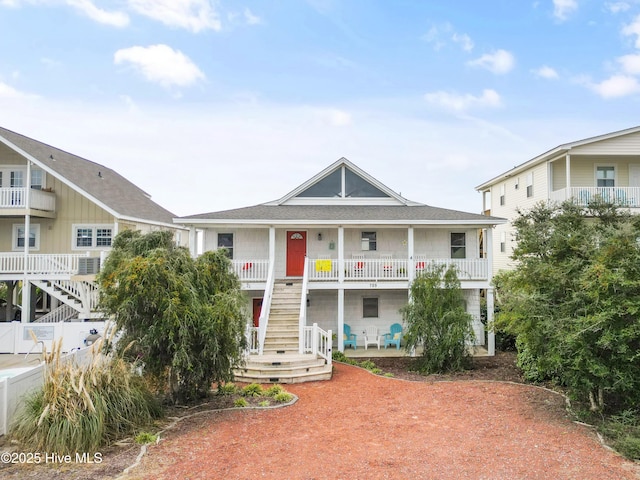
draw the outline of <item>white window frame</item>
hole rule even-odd
[[[506,232],[502,231],[500,237],[500,252],[502,253],[506,253]]]
[[[534,179],[533,172],[531,172],[527,174],[526,181],[526,194],[527,198],[529,198],[533,197],[533,183]]]
[[[24,230],[26,224],[13,224],[12,233],[12,251],[24,251],[24,246],[18,246],[18,229],[21,228]],[[40,224],[34,224],[33,222],[30,226],[30,233],[35,233],[35,244],[33,247],[29,247],[30,251],[40,251]],[[24,241],[27,241],[26,237]]]
[[[499,205],[503,207],[506,203],[506,185],[504,184],[503,183],[500,187]]]
[[[613,188],[618,184],[617,177],[617,166],[613,164],[595,164],[594,167],[594,172],[595,186],[599,188]],[[600,187],[598,184],[598,168],[609,168],[613,169],[613,186],[604,187],[606,186]]]
[[[361,231],[361,251],[377,251],[377,231]],[[370,238],[372,234],[373,238]]]
[[[24,188],[27,181],[26,177],[27,175],[27,167],[19,165],[2,165],[0,168],[0,177],[2,177],[2,181],[0,181],[0,187],[8,188],[13,186],[10,183],[15,182],[16,178],[12,179],[12,172],[20,173],[22,186],[20,187],[14,185],[13,188]],[[29,186],[33,188],[34,185],[32,181],[33,180],[34,172],[41,172],[41,184],[35,189],[42,189],[46,188],[47,175],[45,171],[36,167],[32,167],[31,172],[31,179],[29,179]]]
[[[114,224],[72,224],[72,231],[71,246],[72,250],[90,251],[91,250],[110,250],[113,244],[115,228]],[[92,230],[92,242],[91,246],[77,246],[77,234],[79,229],[87,229]],[[111,245],[107,246],[97,245],[97,232],[101,229],[111,229]]]
[[[467,253],[468,246],[467,241],[467,232],[461,231],[451,231],[449,235],[449,254],[451,259],[464,259],[468,258]],[[464,245],[453,245],[452,240],[452,236],[455,235],[464,235]],[[453,247],[458,248],[464,248],[464,257],[453,257]]]

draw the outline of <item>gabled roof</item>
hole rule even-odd
[[[488,187],[497,182],[501,181],[506,177],[512,176],[541,163],[548,161],[565,154],[578,147],[603,141],[610,140],[620,137],[633,134],[640,133],[640,126],[636,126],[628,129],[617,131],[572,142],[560,145],[511,169],[496,176],[490,180],[483,183],[477,186],[476,190],[480,191]]]
[[[151,200],[151,196],[112,169],[11,131],[0,127],[0,141],[37,166],[95,203],[119,219],[172,225],[173,214]]]
[[[506,222],[505,219],[429,206],[408,200],[399,195],[346,159],[342,158],[337,161],[280,199],[263,204],[236,209],[192,215],[174,219],[176,223],[194,224],[263,225],[277,224],[282,225],[370,225],[374,224],[387,225],[469,225],[488,226]],[[340,175],[342,189],[339,195],[323,195],[315,190],[311,195],[306,193],[332,176],[337,176],[332,181],[337,182]],[[350,177],[356,190],[377,196],[362,196],[358,192],[353,198],[346,195],[346,171],[358,177]]]
[[[412,203],[386,186],[353,163],[343,157],[281,198],[272,202],[267,203],[268,205],[333,204],[358,204],[405,205]],[[332,185],[336,187],[332,190],[327,190]]]

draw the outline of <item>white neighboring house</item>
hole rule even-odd
[[[640,212],[640,148],[640,126],[561,145],[494,177],[475,188],[483,194],[483,210],[486,214],[507,218],[510,222],[496,226],[492,246],[495,271],[514,268],[510,259],[514,246],[512,221],[516,218],[518,210],[527,210],[540,202],[561,202],[570,199],[580,205],[587,206],[590,201],[597,197],[614,202],[636,213]]]
[[[486,338],[481,318],[481,294],[487,297],[491,322],[493,301],[491,251],[482,249],[482,238],[491,245],[493,227],[505,220],[488,216],[433,207],[405,199],[346,159],[342,158],[277,201],[248,207],[176,218],[175,222],[189,227],[192,254],[197,255],[201,244],[203,251],[226,248],[243,288],[252,299],[255,334],[254,352],[265,354],[303,353],[308,351],[304,333],[314,324],[324,331],[336,332],[337,349],[344,352],[343,333],[345,323],[357,337],[357,348],[364,347],[364,330],[370,326],[377,327],[379,334],[389,333],[391,324],[403,322],[399,309],[408,302],[410,284],[417,275],[434,264],[455,265],[458,269],[468,312],[472,313],[479,345],[485,345],[490,355],[494,355],[494,337],[491,331]],[[289,331],[281,325],[283,316],[290,317]]]
[[[104,322],[86,322],[102,318],[96,310],[97,288],[94,279],[115,235],[124,229],[136,229],[144,232],[159,229],[173,231],[177,243],[187,246],[188,236],[186,231],[173,223],[173,214],[152,201],[150,196],[113,170],[109,168],[0,127],[0,280],[8,288],[8,300],[0,310],[0,353],[15,353],[29,351],[34,345],[29,330],[48,346],[55,337],[64,336],[64,350],[79,347],[91,328],[103,329]]]

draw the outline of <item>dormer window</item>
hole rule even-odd
[[[302,198],[386,198],[389,196],[377,187],[347,167],[344,166],[336,170],[298,194],[297,197]]]

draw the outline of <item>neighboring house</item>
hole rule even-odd
[[[640,126],[628,129],[564,144],[500,174],[476,187],[483,195],[483,210],[485,214],[506,218],[511,221],[517,217],[517,211],[530,209],[538,202],[561,202],[569,199],[584,206],[597,197],[634,210],[640,208]],[[492,247],[495,271],[514,267],[510,258],[514,247],[514,230],[511,223],[496,226]]]
[[[481,295],[486,295],[492,316],[493,294],[491,286],[491,251],[482,249],[482,239],[491,243],[493,227],[505,220],[487,216],[433,207],[407,200],[347,160],[342,158],[280,199],[269,203],[237,209],[175,218],[175,222],[189,227],[191,251],[195,254],[220,248],[226,249],[244,289],[252,300],[255,331],[253,350],[258,353],[286,354],[310,352],[310,330],[315,323],[323,331],[336,333],[336,347],[344,351],[343,327],[346,323],[357,336],[357,349],[364,346],[364,331],[369,327],[376,327],[380,335],[389,332],[392,323],[402,323],[401,309],[408,301],[410,284],[416,276],[434,264],[454,265],[458,269],[467,309],[473,316],[478,345],[486,345],[489,355],[494,353],[493,333],[489,332],[487,342],[481,318]],[[290,323],[286,328],[282,317],[289,317]]]
[[[0,127],[0,281],[5,283],[8,291],[8,301],[1,309],[0,318],[6,322],[19,319],[24,330],[17,330],[9,323],[0,323],[0,352],[22,351],[33,344],[25,324],[39,339],[49,340],[62,334],[62,323],[95,319],[101,316],[96,310],[97,286],[94,281],[101,260],[108,252],[117,233],[125,229],[148,231],[159,229],[175,231],[176,243],[187,245],[188,233],[173,223],[173,214],[152,201],[149,195],[111,169]],[[79,335],[85,335],[88,326],[80,333],[71,331],[67,324],[65,344],[69,347],[77,343]],[[6,332],[14,331],[13,337]]]

